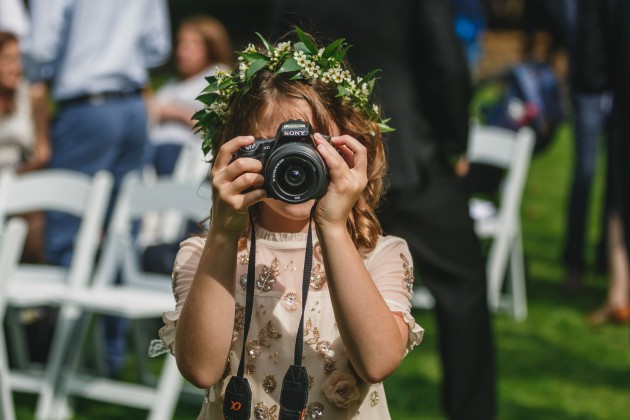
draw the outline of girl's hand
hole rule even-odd
[[[330,173],[330,182],[327,193],[318,203],[315,216],[316,222],[322,227],[329,225],[346,229],[346,222],[354,205],[367,185],[367,149],[357,140],[350,136],[346,135],[331,138],[333,145],[329,144],[318,132],[314,137],[317,145],[317,149],[327,165]]]
[[[262,162],[252,158],[241,158],[231,161],[234,153],[239,149],[254,142],[254,136],[239,136],[225,143],[219,150],[211,171],[213,197],[212,218],[212,233],[218,234],[239,235],[248,224],[248,208],[266,197],[266,192],[260,187],[246,193],[241,193],[249,188],[262,186],[264,180],[261,174]]]

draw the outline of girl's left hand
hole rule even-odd
[[[314,137],[318,151],[329,168],[330,176],[330,182],[327,193],[319,202],[316,210],[315,219],[320,227],[327,225],[339,227],[346,229],[347,220],[354,205],[367,185],[367,149],[357,140],[349,135],[345,135],[331,138],[332,146],[318,132]]]

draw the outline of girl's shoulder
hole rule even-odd
[[[367,267],[389,260],[398,260],[402,258],[403,260],[410,261],[411,257],[407,241],[400,237],[391,235],[379,236],[376,246],[370,251],[361,253]]]
[[[378,252],[385,252],[389,251],[394,250],[408,251],[408,245],[406,240],[400,237],[392,235],[388,235],[384,236],[380,235],[378,239],[377,243],[375,247],[371,253]]]

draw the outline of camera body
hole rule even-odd
[[[232,160],[244,157],[254,158],[261,161],[263,165],[262,174],[264,178],[263,187],[269,197],[293,204],[301,203],[313,199],[321,198],[326,192],[330,180],[329,171],[327,166],[317,151],[313,136],[313,129],[309,123],[301,120],[290,120],[280,124],[275,137],[266,139],[257,139],[250,145],[244,147],[235,152]],[[330,137],[324,136],[325,140],[330,141]]]

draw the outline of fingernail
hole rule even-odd
[[[317,133],[315,133],[315,138],[318,140],[323,141],[324,139],[322,135],[323,134]]]

